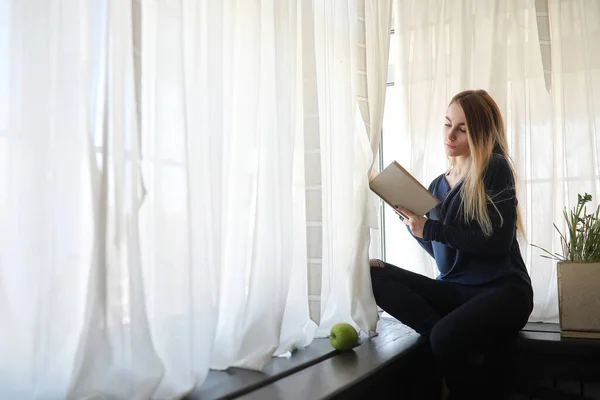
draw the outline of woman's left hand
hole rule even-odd
[[[427,220],[426,216],[419,216],[415,214],[409,210],[403,207],[397,206],[395,208],[406,216],[403,220],[405,225],[409,226],[410,229],[413,235],[419,238],[423,238],[423,232],[424,226]]]

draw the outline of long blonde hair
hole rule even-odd
[[[466,90],[454,96],[449,105],[456,103],[461,107],[465,115],[468,134],[468,140],[471,156],[471,165],[465,178],[460,192],[462,203],[463,216],[465,223],[475,220],[487,236],[492,235],[492,222],[488,210],[488,204],[492,204],[493,208],[497,211],[495,204],[485,190],[483,179],[489,161],[494,153],[501,154],[507,161],[512,171],[515,181],[515,191],[517,175],[512,160],[509,155],[508,146],[503,119],[498,105],[485,90]],[[523,232],[521,217],[519,209],[517,206],[517,232]],[[450,158],[451,164],[454,164],[454,159]],[[500,215],[501,223],[503,223],[502,216]]]

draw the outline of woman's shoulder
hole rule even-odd
[[[507,163],[509,163],[505,156],[499,153],[492,153],[492,154],[489,161],[489,165],[491,166],[495,165],[496,166],[506,165],[506,166],[510,165]]]
[[[487,171],[494,172],[501,172],[512,171],[509,161],[503,154],[493,153],[490,158],[487,167]]]
[[[503,182],[506,184],[510,183],[514,183],[513,171],[510,164],[509,160],[504,156],[502,154],[494,153],[490,158],[485,174],[485,181],[488,183],[492,183],[492,181],[499,182],[497,181]]]

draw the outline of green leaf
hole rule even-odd
[[[554,222],[553,225],[560,238],[560,244],[563,254],[556,253],[552,253],[542,247],[532,244],[532,246],[540,249],[544,252],[541,256],[545,258],[562,261],[600,262],[600,204],[595,208],[594,212],[589,212],[585,203],[592,202],[592,196],[586,192],[583,195],[578,193],[578,201],[576,206],[569,210],[565,207],[563,210],[563,216],[565,221],[566,229],[563,234]]]

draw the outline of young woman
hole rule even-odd
[[[374,296],[379,307],[421,334],[429,337],[432,350],[442,370],[446,387],[452,399],[491,399],[499,393],[486,362],[526,324],[533,307],[533,292],[530,279],[520,252],[516,233],[522,230],[515,188],[515,176],[509,155],[503,120],[498,106],[488,93],[482,90],[470,91],[458,93],[449,104],[444,121],[444,144],[451,168],[431,182],[429,189],[442,202],[425,216],[417,215],[406,209],[396,208],[406,216],[403,221],[419,244],[434,258],[440,273],[437,279],[432,279],[377,260],[370,260]]]

